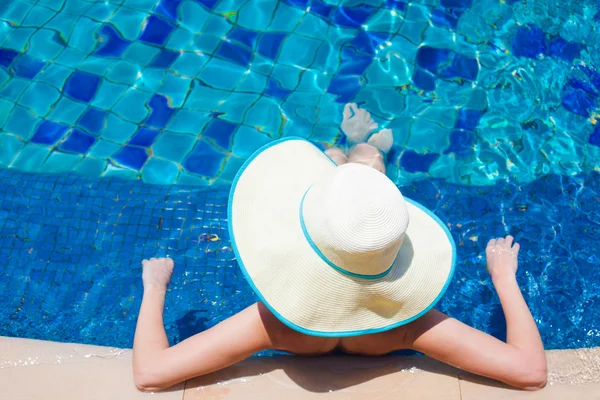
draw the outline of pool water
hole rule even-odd
[[[13,0],[0,4],[0,257],[0,335],[130,347],[141,294],[141,258],[170,255],[177,262],[164,319],[173,343],[216,323],[256,300],[237,267],[226,228],[227,187],[246,158],[260,146],[283,136],[303,136],[323,148],[345,142],[339,128],[345,103],[354,102],[371,112],[378,124],[394,131],[394,146],[387,158],[388,174],[406,195],[434,210],[449,227],[459,248],[459,264],[453,283],[437,308],[501,338],[505,323],[483,260],[485,243],[492,237],[511,233],[523,244],[519,280],[548,349],[600,346],[600,206],[600,127],[597,110],[600,91],[599,52],[600,4],[594,1],[435,0],[411,1],[264,0],[260,1],[208,0]]]

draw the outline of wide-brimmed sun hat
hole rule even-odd
[[[419,204],[404,197],[389,178],[372,168],[361,164],[351,163],[338,166],[318,148],[304,139],[288,138],[270,143],[254,153],[237,174],[231,189],[229,201],[229,231],[237,260],[248,282],[261,300],[279,320],[295,330],[314,336],[339,337],[360,335],[385,331],[412,321],[429,311],[443,295],[454,271],[456,248],[447,228],[435,215]]]

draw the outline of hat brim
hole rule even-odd
[[[302,197],[312,183],[326,171],[338,167],[331,159],[314,145],[304,139],[286,138],[266,145],[251,156],[238,173],[231,188],[228,209],[231,242],[239,264],[248,282],[261,300],[279,320],[293,329],[309,335],[327,337],[345,337],[382,332],[408,323],[418,318],[435,306],[449,285],[455,267],[456,248],[447,228],[434,214],[419,204],[406,198],[410,221],[402,247],[388,275],[378,279],[365,279],[353,277],[337,271],[327,264],[313,249],[305,238],[300,221],[299,210]]]

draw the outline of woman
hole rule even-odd
[[[324,355],[336,351],[358,355],[381,355],[403,349],[416,350],[448,364],[526,390],[540,389],[546,384],[547,374],[544,349],[538,330],[516,282],[519,245],[510,237],[490,240],[486,250],[488,269],[504,310],[507,326],[507,344],[432,309],[448,287],[454,269],[456,249],[447,229],[440,220],[418,203],[404,198],[394,184],[383,173],[382,160],[377,150],[358,145],[348,158],[351,162],[332,154],[340,165],[303,139],[283,139],[260,149],[242,168],[232,186],[229,204],[229,226],[234,249],[242,271],[261,301],[207,330],[170,348],[163,325],[163,305],[173,266],[171,259],[143,260],[144,293],[134,341],[134,380],[139,390],[158,391],[190,378],[219,370],[266,349],[275,349],[299,355]]]

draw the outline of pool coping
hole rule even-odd
[[[334,356],[324,357],[254,357],[224,370],[185,382],[167,391],[151,394],[138,392],[134,385],[131,370],[131,350],[96,346],[4,337],[0,337],[0,374],[3,378],[2,397],[21,400],[38,399],[117,399],[122,400],[152,398],[171,400],[281,398],[285,395],[286,400],[320,398],[362,399],[366,397],[384,399],[402,396],[409,399],[526,399],[563,399],[567,396],[579,399],[600,399],[600,348],[548,351],[549,385],[539,392],[517,391],[484,378],[474,376],[426,357],[395,356],[375,357]]]

